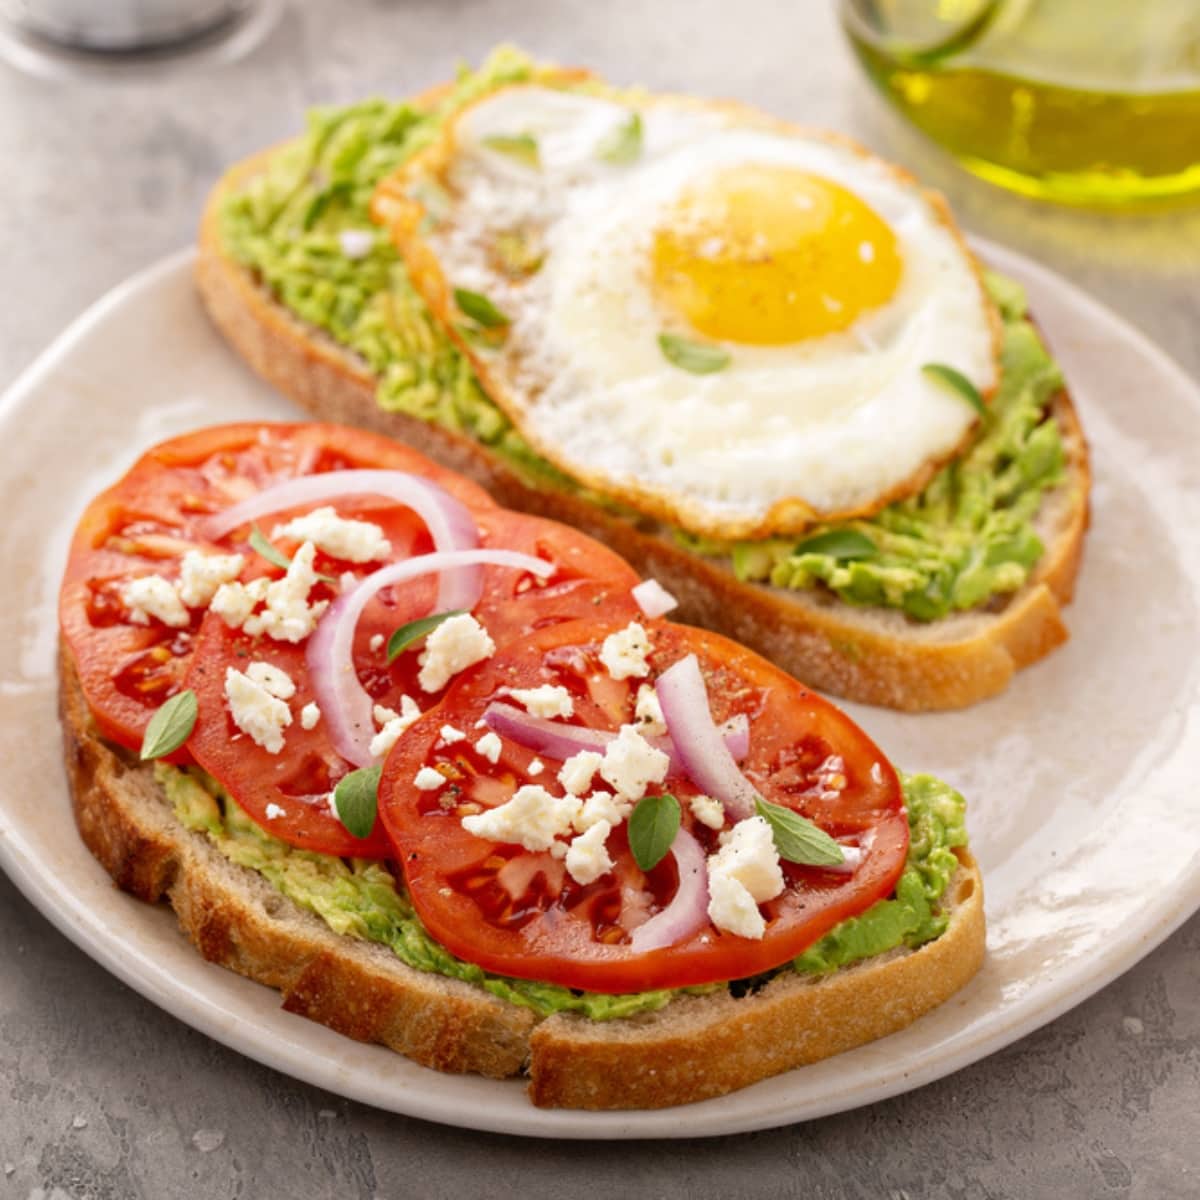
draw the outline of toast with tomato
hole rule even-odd
[[[432,143],[454,113],[502,87],[529,82],[595,91],[602,85],[583,74],[539,66],[514,51],[500,51],[479,70],[405,104],[376,101],[313,112],[305,135],[234,166],[215,187],[203,216],[196,271],[201,296],[216,325],[251,368],[316,416],[385,433],[470,476],[506,506],[564,521],[610,545],[644,574],[658,578],[678,597],[684,617],[748,644],[815,687],[858,701],[911,711],[964,707],[1003,690],[1017,670],[1042,658],[1068,638],[1061,610],[1071,600],[1088,519],[1089,469],[1086,443],[1070,397],[1011,280],[988,277],[1001,339],[1001,378],[988,419],[921,491],[869,517],[819,527],[813,535],[751,539],[697,537],[659,517],[593,492],[537,452],[490,395],[479,352],[457,330],[460,313],[427,306],[405,261],[420,261],[414,234],[392,229],[401,249],[371,219],[397,209],[389,179]]]
[[[122,889],[147,902],[167,901],[203,956],[282,991],[286,1008],[440,1070],[527,1079],[534,1104],[600,1109],[666,1106],[716,1096],[899,1030],[967,984],[984,956],[983,885],[966,845],[962,797],[931,777],[901,777],[880,749],[842,712],[757,655],[719,635],[667,620],[672,599],[606,548],[566,526],[500,508],[475,486],[389,439],[331,425],[239,425],[201,431],[157,446],[87,509],[75,533],[61,595],[61,714],[76,821],[85,843]]]

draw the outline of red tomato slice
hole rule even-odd
[[[60,625],[97,723],[104,736],[131,749],[140,748],[145,726],[156,709],[182,686],[202,614],[195,610],[187,627],[174,630],[154,620],[148,625],[133,624],[120,596],[126,582],[139,575],[178,576],[180,560],[189,549],[228,552],[245,548],[225,538],[219,545],[204,540],[198,531],[203,519],[267,487],[295,476],[358,467],[397,469],[435,480],[475,511],[495,507],[481,488],[401,445],[380,436],[332,425],[242,423],[203,430],[167,441],[147,452],[116,485],[100,495],[85,511],[74,536],[60,598]],[[243,579],[265,570],[265,564],[252,555]]]
[[[341,856],[389,857],[392,849],[381,824],[366,840],[352,837],[331,810],[328,797],[338,781],[354,767],[334,749],[325,719],[306,732],[296,719],[286,730],[284,750],[273,755],[240,732],[229,713],[223,687],[228,666],[243,670],[252,662],[265,661],[285,671],[298,688],[289,705],[295,715],[315,697],[304,644],[291,645],[230,630],[218,616],[208,615],[199,631],[187,685],[196,691],[199,713],[190,748],[197,762],[219,780],[252,818],[291,845]],[[574,529],[542,519],[494,508],[477,514],[482,546],[517,550],[555,562],[558,570],[544,583],[521,571],[491,566],[483,568],[483,593],[473,612],[499,648],[546,627],[603,611],[624,613],[628,621],[637,610],[629,591],[640,579],[623,559]],[[426,692],[418,684],[420,646],[414,646],[388,665],[385,641],[395,629],[431,611],[437,582],[431,575],[398,589],[386,589],[366,607],[355,634],[354,656],[360,682],[376,702],[397,711],[406,693],[424,710],[436,706],[445,690]],[[339,574],[347,564],[328,563],[319,554],[316,569]],[[314,600],[335,594],[321,585],[311,593]],[[418,537],[412,551],[420,554],[431,548]],[[355,575],[365,575],[381,564],[353,568]]]
[[[601,992],[620,993],[744,978],[786,963],[839,922],[891,893],[907,859],[908,831],[898,777],[880,750],[846,715],[755,654],[718,635],[679,625],[643,622],[652,635],[651,680],[689,652],[698,655],[717,723],[743,712],[750,718],[750,752],[742,768],[766,799],[792,808],[865,853],[857,868],[845,873],[783,863],[786,892],[762,907],[768,926],[761,942],[708,927],[668,948],[637,954],[630,949],[630,931],[671,901],[679,879],[670,853],[648,874],[639,870],[628,848],[624,822],[610,834],[607,847],[616,869],[587,886],[578,885],[553,856],[480,839],[462,828],[462,816],[505,802],[524,783],[537,783],[560,795],[555,761],[531,776],[532,752],[507,740],[495,766],[474,751],[472,739],[440,747],[439,730],[445,722],[469,732],[503,688],[562,684],[575,696],[573,723],[604,730],[632,720],[638,679],[625,680],[624,713],[612,714],[613,682],[597,658],[604,636],[621,626],[621,618],[561,625],[514,644],[450,688],[437,712],[416,723],[388,758],[380,785],[380,809],[417,912],[432,935],[453,953],[492,972]],[[681,800],[684,821],[708,854],[717,849],[716,833],[693,820],[686,798],[697,791],[686,778],[672,775],[661,787]],[[428,765],[440,770],[450,782],[432,793],[414,787],[416,772]],[[818,778],[831,755],[841,756],[845,785],[834,792]]]

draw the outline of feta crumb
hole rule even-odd
[[[584,832],[600,822],[606,822],[613,829],[628,817],[633,807],[631,802],[618,800],[612,793],[598,789],[587,797],[580,812],[573,823],[578,832]]]
[[[369,645],[369,649],[373,652],[377,652],[382,649],[385,643],[385,639],[383,633],[377,633],[370,638]]]
[[[152,617],[170,628],[183,628],[189,624],[191,618],[172,582],[160,575],[148,575],[129,580],[121,590],[121,599],[129,611],[129,621],[141,625],[149,625]]]
[[[489,731],[479,738],[474,744],[475,750],[488,761],[493,764],[498,762],[502,748],[502,741],[494,731]]]
[[[286,815],[284,808],[272,802],[267,804],[265,811],[265,815],[268,820],[272,820],[277,819]]]
[[[621,797],[631,800],[637,800],[643,797],[649,784],[661,782],[666,776],[670,763],[669,756],[648,743],[633,725],[623,725],[616,739],[607,744],[599,771],[602,778],[614,788]]]
[[[508,689],[506,694],[510,695],[520,703],[532,715],[542,718],[552,719],[561,717],[566,718],[573,715],[573,700],[567,689],[562,686],[546,684],[531,689]]]
[[[605,844],[612,827],[606,820],[600,820],[583,833],[573,839],[565,856],[565,865],[568,873],[579,884],[588,885],[613,869],[614,865]]]
[[[722,804],[717,800],[707,795],[699,794],[688,798],[689,807],[697,820],[702,824],[714,830],[722,830],[726,821],[726,815]]]
[[[292,716],[287,704],[272,694],[260,683],[232,667],[226,669],[224,689],[229,710],[236,726],[257,744],[272,754],[277,754],[284,748],[283,730],[292,723]]]
[[[262,613],[251,616],[242,623],[244,631],[253,636],[264,633],[276,640],[299,644],[313,632],[319,618],[328,606],[328,600],[309,605],[308,596],[318,577],[313,567],[316,546],[307,540],[297,551],[284,577],[270,583],[266,591],[266,607]]]
[[[491,657],[495,650],[495,644],[484,628],[469,614],[461,614],[447,618],[427,637],[425,650],[420,657],[421,668],[418,678],[421,688],[427,692],[437,692],[456,674],[470,666]]]
[[[241,628],[250,617],[257,605],[264,600],[271,582],[268,577],[259,577],[244,585],[237,582],[221,584],[210,604],[210,611],[219,615],[229,628]]]
[[[535,777],[543,773],[546,765],[539,759],[535,758],[527,765],[526,772],[530,777]]]
[[[590,788],[594,776],[603,761],[603,755],[599,752],[583,750],[569,757],[565,760],[557,776],[559,782],[568,793],[580,797]]]
[[[339,517],[333,506],[323,506],[284,524],[276,525],[271,533],[272,540],[284,538],[302,542],[312,542],[316,548],[333,557],[346,562],[363,563],[382,560],[390,555],[392,548],[381,527],[369,522]]]
[[[421,711],[415,702],[408,695],[401,695],[401,710],[399,714],[382,705],[375,705],[373,712],[376,722],[381,726],[380,731],[371,741],[368,750],[372,758],[379,759],[386,757],[402,734],[422,716]]]
[[[627,627],[606,637],[601,647],[600,660],[614,680],[621,680],[632,677],[642,678],[648,675],[650,670],[646,657],[651,647],[645,628],[636,622],[631,622]]]
[[[286,672],[274,665],[264,661],[257,661],[250,664],[245,671],[247,677],[262,687],[271,695],[282,700],[291,699],[295,694],[296,688],[294,682]]]
[[[639,685],[635,706],[635,719],[640,731],[645,737],[660,736],[667,734],[667,728],[660,704],[654,686],[648,683]]]
[[[426,766],[419,770],[413,780],[414,784],[419,790],[428,791],[436,790],[444,786],[447,781],[445,775],[433,768]]]
[[[312,730],[319,722],[321,718],[321,712],[319,706],[314,702],[310,702],[301,709],[300,720],[302,728],[307,731]]]
[[[783,891],[785,884],[770,825],[763,817],[757,815],[741,821],[722,837],[720,850],[708,859],[709,903],[707,913],[715,926],[744,937],[759,939],[765,934],[765,922],[756,905],[778,896]]]
[[[338,237],[340,249],[345,257],[352,260],[359,260],[367,256],[375,245],[375,235],[371,230],[363,229],[347,229],[339,232]]]
[[[528,784],[523,786],[505,803],[480,813],[463,817],[462,826],[469,832],[477,836],[501,843],[518,844],[530,851],[550,850],[557,837],[570,831],[573,820],[581,806],[580,800],[572,796],[556,797],[539,785]]]
[[[450,724],[445,724],[441,727],[440,734],[440,741],[446,745],[452,745],[465,740],[467,735],[463,732]]]
[[[211,602],[220,586],[236,580],[243,568],[245,558],[241,555],[207,555],[195,550],[186,552],[182,560],[178,594],[184,604],[192,608],[207,606]]]

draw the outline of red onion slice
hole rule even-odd
[[[334,746],[344,758],[359,767],[372,764],[369,746],[374,736],[373,700],[360,683],[353,661],[354,633],[365,606],[381,589],[427,574],[452,571],[465,566],[493,565],[523,570],[544,578],[555,572],[554,563],[509,550],[471,549],[421,555],[382,568],[361,579],[356,586],[341,595],[323,615],[305,650],[315,694]]]
[[[379,495],[411,509],[425,522],[437,551],[455,551],[475,548],[479,543],[477,526],[467,507],[434,482],[404,472],[373,469],[351,469],[298,477],[266,489],[206,519],[202,526],[203,535],[215,541],[236,528],[267,514],[318,502],[364,494]],[[472,610],[479,598],[483,576],[478,568],[445,572],[438,584],[437,611]]]
[[[636,953],[643,953],[673,945],[709,923],[707,909],[709,898],[705,853],[696,838],[681,825],[670,848],[675,858],[679,879],[677,891],[669,904],[657,914],[636,928],[630,938],[630,948]]]
[[[736,822],[753,814],[758,793],[738,768],[713,720],[705,686],[697,657],[691,654],[672,665],[657,680],[655,686],[665,722],[683,768],[695,785],[702,791],[721,801],[729,818]]]
[[[678,607],[678,600],[655,579],[651,578],[643,581],[631,589],[631,594],[641,610],[650,619],[662,616]]]
[[[564,760],[581,751],[604,752],[606,746],[619,735],[615,732],[591,729],[535,716],[510,704],[495,701],[484,710],[483,719],[489,728],[501,736],[553,759]],[[739,761],[746,756],[749,743],[749,722],[743,713],[721,727],[719,732],[732,756]],[[674,768],[681,765],[673,743],[667,737],[650,737],[645,740],[671,757]]]

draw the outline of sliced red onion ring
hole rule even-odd
[[[482,718],[494,732],[534,751],[557,760],[564,760],[581,751],[603,752],[608,744],[617,738],[617,732],[591,729],[535,716],[514,706],[501,702],[492,702],[485,711]],[[744,714],[739,714],[721,727],[719,733],[733,758],[739,761],[746,756],[749,743],[749,723]],[[675,746],[668,737],[648,737],[647,742],[671,756],[675,768],[681,765]]]
[[[631,589],[631,594],[641,610],[646,616],[653,619],[662,616],[678,607],[678,600],[655,579],[651,578],[643,581]]]
[[[267,514],[322,501],[367,494],[383,496],[411,509],[425,522],[437,551],[455,551],[475,548],[479,543],[477,526],[467,507],[434,482],[404,472],[373,469],[351,469],[298,477],[266,489],[208,518],[202,525],[203,535],[215,541],[234,529]],[[437,611],[471,610],[478,601],[483,579],[479,567],[463,570],[445,572],[439,582]]]
[[[630,938],[630,948],[636,953],[643,953],[673,945],[709,923],[707,909],[709,897],[705,853],[695,837],[681,825],[672,843],[671,852],[675,858],[679,879],[677,891],[669,904],[657,914],[636,928]]]
[[[704,682],[696,656],[691,654],[674,664],[657,679],[655,687],[666,724],[684,770],[699,789],[721,801],[729,818],[736,822],[753,814],[758,793],[738,768],[713,720]]]
[[[341,595],[322,617],[306,648],[306,660],[313,679],[314,691],[335,748],[347,760],[359,767],[372,763],[369,747],[374,735],[373,709],[375,703],[360,683],[353,661],[354,633],[365,606],[381,589],[424,575],[449,571],[466,566],[494,565],[527,571],[544,579],[555,571],[553,562],[508,550],[473,549],[421,555],[384,567],[361,579],[355,587]]]

